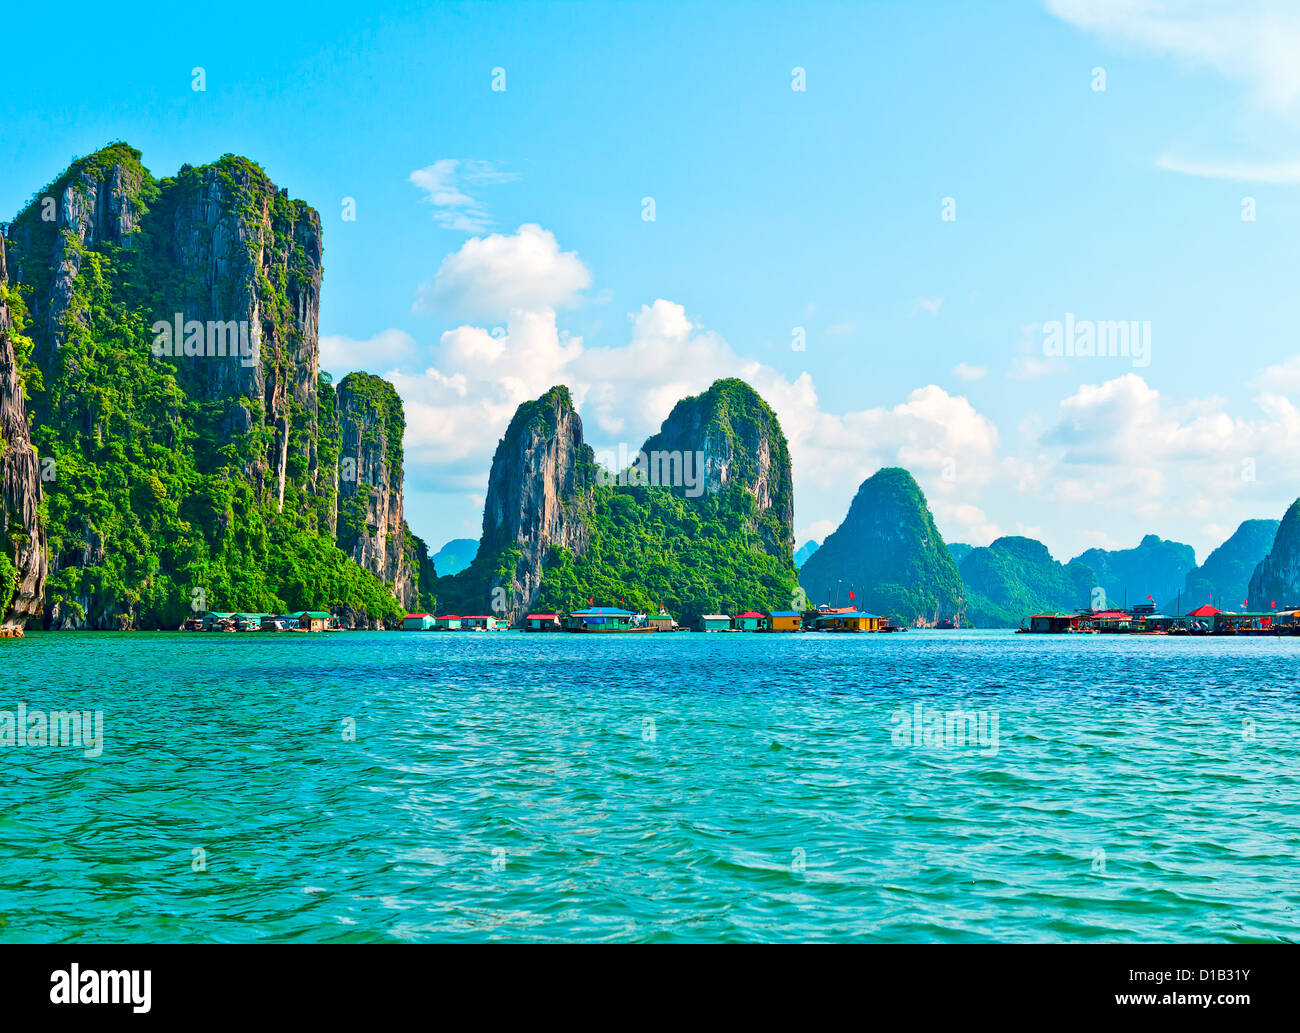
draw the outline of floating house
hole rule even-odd
[[[764,630],[766,623],[766,617],[761,613],[753,611],[748,611],[733,617],[732,626],[736,631],[757,631]]]
[[[557,613],[533,613],[526,616],[522,630],[533,632],[543,632],[562,631],[563,627]]]
[[[702,632],[731,631],[731,619],[729,615],[723,614],[704,614],[697,620],[697,630]]]
[[[646,625],[654,627],[657,631],[666,632],[676,631],[677,623],[671,615],[661,611],[660,613],[653,615],[647,616]]]
[[[879,631],[884,619],[874,614],[858,611],[819,615],[815,625],[818,630],[833,632],[870,632]]]
[[[336,622],[329,612],[321,611],[301,611],[288,615],[291,619],[297,621],[297,625],[300,630],[312,632],[322,632],[336,627]]]
[[[261,619],[260,630],[267,632],[285,632],[293,630],[298,627],[297,622],[288,615],[266,615]]]
[[[1078,614],[1035,614],[1028,618],[1028,627],[1022,630],[1035,633],[1068,633],[1076,628],[1080,619]]]
[[[462,630],[473,631],[493,631],[498,629],[498,622],[496,617],[489,615],[470,615],[462,618],[461,624]]]
[[[235,629],[241,632],[255,631],[260,630],[263,618],[273,615],[259,612],[240,612],[232,615],[231,619],[234,621]]]
[[[564,622],[564,630],[571,632],[590,632],[603,633],[638,630],[658,630],[647,628],[634,628],[634,614],[630,611],[609,607],[593,607],[589,609],[571,612]]]
[[[233,630],[233,620],[234,614],[228,612],[208,611],[201,621],[201,627],[203,631],[226,630]],[[220,626],[230,624],[229,629],[224,629]]]
[[[433,630],[455,631],[462,629],[462,618],[458,615],[448,614],[433,617]]]
[[[1078,616],[1077,629],[1083,631],[1094,631],[1104,633],[1126,633],[1134,629],[1133,619],[1129,613],[1121,610],[1106,610],[1102,611],[1087,612]]]
[[[435,619],[432,614],[424,613],[417,613],[415,614],[406,614],[402,623],[402,630],[429,630],[433,628]]]
[[[766,630],[772,632],[797,632],[802,630],[802,615],[797,611],[791,610],[789,611],[773,611],[768,614]]]

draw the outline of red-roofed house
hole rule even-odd
[[[524,631],[534,632],[563,631],[558,614],[554,613],[529,613],[525,619]]]
[[[732,617],[732,626],[735,631],[758,631],[765,630],[766,624],[766,618],[764,614],[753,611],[748,611]]]

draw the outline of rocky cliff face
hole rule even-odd
[[[788,450],[774,413],[751,388],[739,381],[718,381],[707,393],[681,402],[642,451],[691,454],[690,484],[667,484],[655,473],[647,485],[630,476],[626,485],[597,466],[566,387],[557,387],[519,408],[499,444],[491,467],[481,543],[468,569],[438,582],[442,608],[464,613],[490,611],[514,621],[535,606],[564,610],[595,603],[656,611],[666,605],[680,618],[725,607],[789,607],[796,587],[791,547],[792,492]],[[694,477],[695,452],[703,453],[702,479]]]
[[[174,363],[191,393],[225,403],[220,430],[227,436],[244,435],[257,426],[272,430],[267,456],[248,471],[282,510],[291,455],[300,456],[299,486],[312,492],[319,474],[316,434],[319,347],[318,328],[321,282],[321,228],[318,213],[274,185],[260,168],[245,159],[227,156],[210,166],[183,169],[175,179],[163,181],[149,233],[153,260],[161,267],[184,272],[160,301],[158,317],[235,327],[241,335],[247,326],[247,354],[226,347],[226,355],[181,356]]]
[[[774,556],[792,556],[793,489],[788,445],[774,412],[752,387],[737,378],[718,380],[704,393],[678,402],[657,434],[648,439],[642,449],[648,455],[660,451],[689,456],[702,455],[705,469],[704,489],[711,495],[736,485],[753,497],[757,506],[752,528],[760,534],[766,550]]]
[[[514,621],[532,605],[541,583],[542,565],[553,545],[563,547],[576,556],[587,549],[591,503],[588,491],[593,482],[593,455],[584,442],[582,424],[566,387],[557,386],[535,401],[520,406],[496,449],[490,472],[479,551],[471,570],[482,560],[497,558],[496,568],[490,571],[488,589],[496,593],[497,613]]]
[[[37,517],[42,493],[38,460],[30,439],[15,342],[15,315],[9,299],[5,239],[0,235],[0,636],[22,635],[26,621],[40,614],[46,572],[45,533]]]
[[[80,273],[86,252],[101,245],[129,247],[135,242],[139,223],[146,210],[144,199],[157,189],[152,178],[139,162],[139,153],[122,145],[115,145],[78,162],[39,195],[13,225],[10,234],[15,246],[15,279],[34,287],[29,300],[36,346],[35,361],[48,370],[67,333],[66,319],[81,320],[85,314],[71,311],[75,281]]]
[[[226,591],[244,595],[239,572],[251,563],[280,562],[287,534],[317,534],[332,542],[344,532],[339,528],[342,432],[335,390],[319,370],[318,325],[321,285],[321,225],[316,211],[276,186],[254,162],[232,155],[160,180],[149,174],[136,150],[119,142],[76,162],[39,194],[12,223],[10,265],[31,308],[32,355],[42,386],[32,394],[28,413],[43,454],[58,451],[60,478],[49,486],[53,564],[47,590],[60,596],[45,612],[53,627],[133,627],[140,611],[189,612],[187,593],[204,585],[168,583],[177,568],[203,570],[190,537],[201,534]],[[357,396],[346,393],[352,481],[348,481],[349,554],[410,604],[418,594],[417,543],[402,521],[401,427],[385,423],[375,452],[371,416]],[[299,548],[297,554],[327,567],[337,559]],[[150,574],[143,553],[155,554],[161,565]],[[124,535],[149,542],[118,550]],[[94,507],[73,503],[88,496],[105,500]],[[184,549],[173,544],[177,529],[186,537]]]
[[[812,604],[855,605],[860,609],[914,624],[932,623],[936,617],[957,617],[963,606],[963,587],[957,568],[935,524],[920,488],[907,470],[886,467],[862,483],[843,522],[802,566],[798,577]]]
[[[1300,605],[1300,498],[1287,509],[1279,526],[1271,549],[1268,554],[1256,567],[1250,579],[1246,596],[1251,609],[1289,608]],[[1225,604],[1220,608],[1235,609],[1237,600],[1230,605]]]
[[[338,544],[354,561],[392,586],[396,595],[408,609],[417,605],[419,570],[409,561],[406,544],[408,530],[403,517],[403,459],[402,442],[405,425],[401,401],[391,383],[366,373],[351,373],[337,386],[337,410],[341,438],[339,461]]]

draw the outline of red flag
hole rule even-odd
[[[1270,606],[1275,609],[1276,608],[1276,604],[1275,600],[1270,602]]]
[[[850,600],[854,599],[856,594],[852,591],[850,591],[849,596]]]
[[[593,598],[589,598],[589,605],[594,605],[594,596]]]
[[[1147,598],[1149,599],[1147,600],[1152,600],[1152,595],[1148,594]]]
[[[1248,607],[1248,600],[1243,600],[1243,601],[1242,605],[1244,609]]]

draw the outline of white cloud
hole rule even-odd
[[[1280,392],[1284,394],[1300,394],[1300,353],[1288,357],[1281,362],[1268,366],[1259,375],[1248,382],[1248,386],[1267,392]]]
[[[836,529],[837,525],[833,520],[824,519],[814,521],[797,531],[795,535],[796,549],[811,540],[815,542],[820,546],[828,535]]]
[[[1000,527],[989,519],[982,508],[974,504],[937,501],[931,506],[937,521],[942,525],[946,542],[958,541],[977,546],[986,546],[1004,533]]]
[[[465,191],[468,186],[507,182],[518,178],[516,174],[501,170],[497,163],[467,159],[441,159],[422,169],[414,170],[407,179],[425,193],[424,200],[432,206],[434,220],[445,228],[480,234],[492,224],[486,205]]]
[[[965,382],[973,382],[984,378],[988,373],[987,367],[969,364],[965,362],[962,362],[953,367],[952,372],[956,377]]]
[[[1256,182],[1274,184],[1300,184],[1300,160],[1265,162],[1222,160],[1197,161],[1184,159],[1166,153],[1156,160],[1157,167],[1169,171],[1202,178],[1243,182]]]
[[[319,366],[337,376],[356,370],[379,374],[405,364],[416,355],[416,341],[410,334],[399,329],[388,328],[365,340],[359,340],[340,335],[321,336],[319,343],[320,349]]]
[[[912,310],[912,314],[923,311],[932,315],[937,314],[941,307],[943,302],[942,297],[920,297],[915,302]]]
[[[1300,104],[1300,23],[1300,9],[1285,0],[1048,0],[1048,10],[1079,28],[1098,33],[1101,37],[1125,42],[1202,67],[1208,67],[1229,78],[1245,84],[1258,104],[1278,112],[1293,112]]]
[[[457,251],[445,257],[432,281],[420,288],[415,307],[424,311],[443,311],[470,318],[505,319],[516,310],[535,311],[575,305],[579,293],[590,285],[590,273],[574,251],[560,252],[555,235],[535,224],[524,224],[513,234],[471,238]]]

